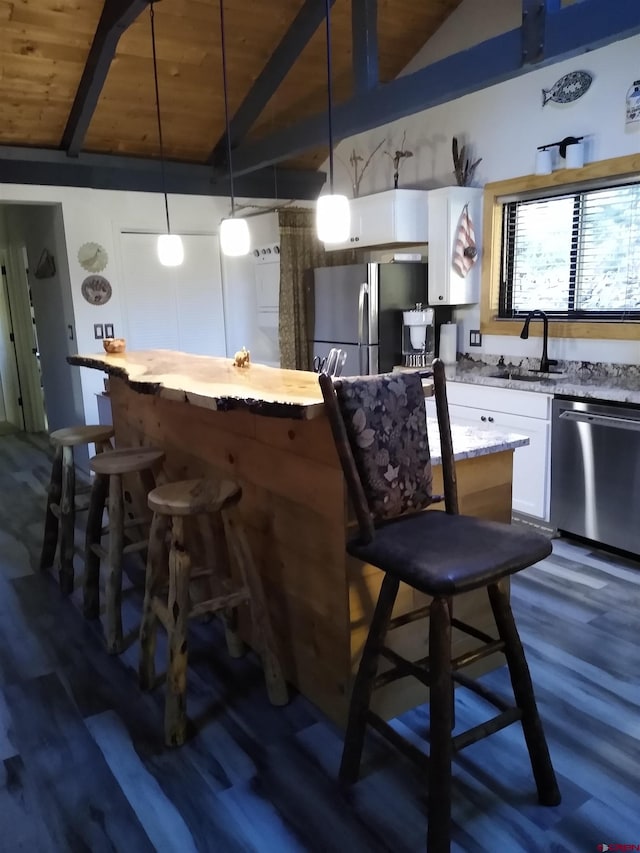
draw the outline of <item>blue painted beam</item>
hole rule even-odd
[[[547,0],[547,5],[541,0],[522,0],[522,61],[524,65],[536,63],[542,60],[544,56],[544,39],[546,15],[548,4],[555,4],[558,0]]]
[[[378,42],[377,27],[377,0],[352,0],[352,55],[354,86],[354,93],[361,94],[371,90],[378,86],[379,82]]]
[[[404,76],[334,107],[333,116],[335,141],[357,134],[515,77],[530,70],[522,61],[522,26],[434,63],[412,74]],[[584,0],[574,5],[565,7],[546,15],[545,32],[545,58],[537,67],[550,64],[640,32],[640,0]],[[234,174],[246,173],[295,156],[328,141],[326,113],[321,113],[255,141],[239,147],[234,153]]]
[[[59,186],[163,193],[162,175],[159,160],[111,155],[81,153],[77,158],[69,158],[64,151],[56,149],[44,149],[8,146],[0,146],[0,183]],[[270,167],[244,176],[234,177],[234,188],[236,197],[272,199],[276,197],[286,199],[311,200],[317,198],[326,176],[324,172]],[[227,176],[216,176],[209,165],[165,161],[166,192],[191,195],[230,196],[230,187]]]
[[[105,0],[103,9],[76,94],[61,141],[61,147],[66,150],[69,156],[77,156],[83,146],[84,140],[104,84],[121,35],[149,4],[150,0]]]
[[[333,128],[334,142],[393,121],[514,76],[521,67],[521,36],[518,28],[475,47],[439,61],[413,74],[404,76],[334,107],[333,112]],[[233,159],[234,175],[249,172],[297,155],[328,142],[327,116],[324,112],[304,120],[295,126],[282,129],[264,138],[237,148]]]
[[[640,32],[640,0],[583,0],[572,5],[549,11],[546,17],[545,32],[545,56],[567,58],[589,50],[595,49],[636,34]],[[630,69],[629,74],[635,73]]]
[[[251,128],[324,19],[325,15],[325,0],[305,0],[304,4],[229,123],[232,149],[236,147]],[[217,142],[209,158],[209,162],[218,164],[226,162],[226,133]],[[332,7],[336,0],[330,0]]]

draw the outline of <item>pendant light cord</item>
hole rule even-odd
[[[166,189],[165,172],[164,151],[160,109],[159,90],[157,67],[157,63],[154,14],[154,3],[150,2],[150,13],[152,44],[152,49],[156,107],[161,166],[161,173],[162,189],[164,196],[167,227],[167,233],[171,233],[169,213],[168,200]]]
[[[221,45],[223,84],[225,121],[226,135],[227,157],[228,162],[231,202],[231,216],[233,219],[235,212],[235,202],[231,147],[230,128],[228,104],[227,78],[225,38],[224,0],[220,0],[219,4],[220,12],[220,23]]]
[[[332,57],[331,42],[330,11],[330,0],[325,0],[326,49],[327,53],[327,82],[328,104],[328,123],[329,145],[329,169],[330,191],[333,195],[334,187],[334,166],[333,143],[332,94],[332,72],[331,55]]]

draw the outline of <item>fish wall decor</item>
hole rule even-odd
[[[573,102],[582,96],[589,88],[593,79],[591,74],[585,71],[575,71],[567,74],[562,77],[549,89],[542,89],[543,101],[543,107],[550,101],[562,104]]]

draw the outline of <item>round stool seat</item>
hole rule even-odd
[[[148,494],[148,505],[150,509],[161,515],[184,516],[217,512],[240,499],[242,492],[241,487],[235,482],[228,480],[217,482],[205,479],[193,479],[166,484],[155,488]]]
[[[90,467],[95,473],[110,476],[143,471],[152,467],[154,463],[161,461],[164,457],[164,451],[156,448],[146,447],[137,447],[107,451],[97,455],[90,460]]]
[[[51,433],[49,437],[51,442],[62,447],[73,447],[85,444],[100,442],[106,442],[114,436],[114,431],[112,427],[108,425],[78,425],[57,430]]]

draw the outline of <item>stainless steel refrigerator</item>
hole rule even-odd
[[[361,375],[387,372],[402,362],[402,312],[420,302],[427,305],[427,268],[424,263],[377,263],[316,268],[314,272],[314,318],[313,355],[324,359],[333,346],[347,351],[347,358],[342,375]]]

